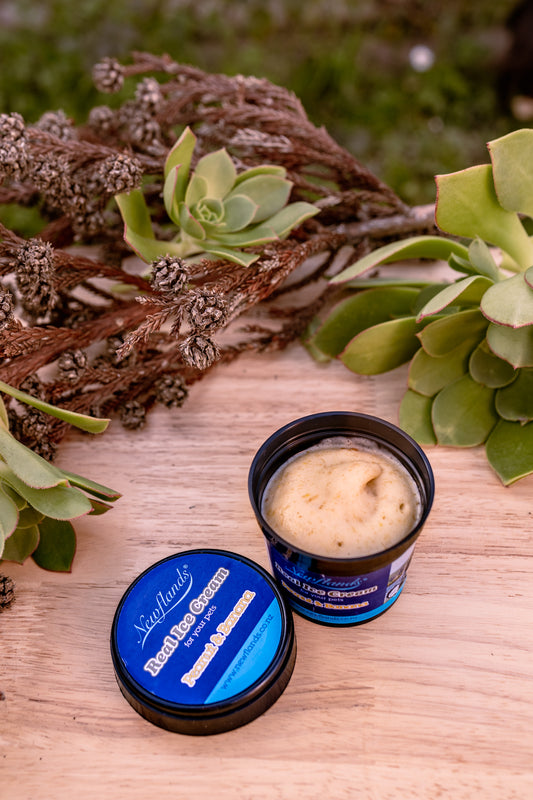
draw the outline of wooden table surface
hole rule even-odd
[[[220,547],[239,552],[268,567],[267,552],[247,498],[247,473],[255,451],[272,431],[301,415],[328,410],[357,410],[395,421],[406,377],[404,368],[384,377],[358,378],[336,363],[318,366],[296,343],[282,354],[243,357],[194,386],[182,410],[156,409],[141,432],[126,432],[117,421],[99,439],[73,432],[61,447],[59,464],[121,490],[124,496],[106,516],[78,522],[78,549],[71,574],[44,572],[30,562],[21,567],[2,565],[17,583],[17,602],[0,616],[1,655],[0,674],[0,795],[3,799],[146,798],[277,800],[450,798],[454,800],[526,798],[533,797],[533,579],[533,476],[504,489],[479,450],[427,448],[436,478],[436,501],[418,543],[402,597],[384,615],[366,624],[337,630],[295,617],[298,652],[296,667],[285,693],[264,715],[240,729],[216,736],[192,737],[163,731],[140,718],[123,698],[115,681],[109,649],[110,626],[119,599],[132,580],[150,564],[180,550],[198,547]]]

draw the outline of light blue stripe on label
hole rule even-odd
[[[248,689],[255,681],[259,679],[265,670],[271,663],[280,644],[282,629],[282,620],[278,600],[273,600],[237,654],[206,699],[204,703],[213,703],[226,700],[228,698]]]

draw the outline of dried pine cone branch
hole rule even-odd
[[[34,209],[42,219],[41,233],[28,240],[0,223],[0,378],[18,387],[28,380],[44,400],[84,413],[116,413],[128,428],[142,427],[153,404],[181,407],[190,386],[217,364],[227,363],[243,352],[282,348],[297,337],[318,307],[331,299],[322,274],[345,244],[364,251],[368,237],[386,240],[390,232],[428,230],[429,216],[414,213],[385,185],[327,134],[310,123],[299,99],[286,89],[253,77],[213,75],[163,56],[135,52],[129,65],[107,57],[94,67],[93,77],[98,89],[109,94],[132,86],[130,96],[118,109],[99,104],[89,112],[86,124],[77,126],[60,111],[50,111],[34,125],[26,125],[18,112],[0,115],[0,201]],[[142,188],[159,241],[172,239],[162,197],[165,159],[181,128],[193,126],[197,143],[191,167],[205,154],[225,147],[238,172],[267,163],[284,167],[292,184],[292,199],[316,203],[321,212],[283,240],[268,244],[252,266],[204,259],[187,262],[169,255],[153,262],[149,278],[142,274],[123,238],[123,224],[112,196]],[[45,422],[32,412],[20,416],[10,400],[5,401],[16,433],[52,451],[65,433],[67,427],[57,420]],[[285,279],[311,256],[324,253],[323,265],[293,284],[291,292],[315,286],[315,297],[282,312],[267,301],[287,292]],[[260,326],[249,321],[256,314],[262,318]]]

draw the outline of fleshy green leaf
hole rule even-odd
[[[180,165],[176,165],[169,173],[164,182],[163,193],[163,200],[166,211],[171,220],[177,225],[179,225],[179,204],[180,200],[176,188],[178,183],[179,173],[182,168]]]
[[[267,220],[280,210],[288,201],[293,183],[273,175],[256,175],[243,181],[228,195],[227,200],[237,195],[243,195],[249,198],[257,207],[254,221],[258,223]]]
[[[413,308],[412,313],[416,318],[427,303],[441,291],[450,285],[448,282],[444,283],[440,283],[434,282],[422,288],[419,293]]]
[[[453,382],[466,373],[468,369],[468,359],[476,343],[471,340],[467,340],[441,357],[430,356],[422,347],[415,354],[409,367],[408,384],[409,388],[422,395],[432,397],[447,385]]]
[[[461,447],[472,447],[483,443],[490,433],[498,419],[494,409],[494,391],[474,381],[469,375],[465,375],[441,390],[434,399],[432,409],[432,420],[438,444]]]
[[[313,344],[329,357],[336,357],[346,346],[353,337],[362,331],[379,323],[398,317],[412,315],[414,303],[418,295],[418,290],[410,287],[391,287],[366,290],[349,297],[341,301],[333,308],[324,321],[313,338]]]
[[[478,273],[490,279],[494,282],[499,281],[502,277],[492,254],[488,246],[483,240],[476,238],[471,243],[469,247],[469,258]]]
[[[242,231],[233,233],[223,233],[217,234],[216,240],[210,241],[206,244],[217,246],[220,242],[221,246],[234,247],[255,246],[279,239],[276,232],[270,225],[269,222],[263,223],[249,227]]]
[[[453,253],[466,259],[468,258],[468,249],[464,246],[447,238],[435,236],[418,236],[390,243],[371,252],[332,278],[329,282],[334,284],[346,282],[379,265],[407,259],[415,259],[420,258],[444,260],[448,260]]]
[[[195,173],[191,178],[188,184],[185,195],[185,200],[178,204],[180,207],[184,205],[191,208],[204,198],[213,195],[208,195],[208,185],[205,178]]]
[[[72,472],[66,470],[62,470],[63,474],[68,480],[70,484],[82,489],[100,499],[110,501],[114,501],[118,499],[122,496],[119,492],[106,486]]]
[[[490,321],[515,328],[533,325],[533,289],[526,283],[524,275],[520,273],[494,285],[486,291],[481,301],[480,306],[483,313]]]
[[[91,516],[101,515],[112,509],[111,505],[102,502],[93,498],[90,498],[90,503],[91,501],[92,508],[91,512],[89,512]]]
[[[179,221],[180,225],[188,236],[190,236],[194,239],[201,241],[206,239],[206,233],[200,222],[192,215],[188,206],[184,203],[179,203]]]
[[[35,488],[48,488],[62,483],[66,484],[66,480],[63,475],[58,469],[14,438],[9,432],[0,427],[0,455],[17,476],[28,485]]]
[[[409,361],[421,344],[416,335],[419,328],[414,317],[404,317],[376,325],[363,331],[351,340],[339,357],[346,367],[356,373],[370,375],[382,373],[393,369]]]
[[[194,175],[204,179],[207,186],[207,195],[212,198],[223,199],[231,190],[235,182],[237,175],[235,167],[231,158],[225,149],[223,148],[208,154],[199,160],[195,170]],[[189,203],[187,198],[188,194],[187,189],[186,198],[186,202]]]
[[[248,253],[235,249],[226,248],[214,242],[209,242],[205,245],[204,252],[208,253],[227,260],[234,263],[244,266],[249,266],[260,258],[259,254]]]
[[[76,548],[76,537],[74,529],[71,523],[67,521],[60,521],[46,517],[39,524],[40,537],[38,545],[32,555],[35,562],[42,568],[50,570],[66,572],[70,571]]]
[[[419,333],[419,338],[425,351],[431,356],[442,356],[458,347],[466,339],[476,339],[481,340],[487,328],[488,322],[478,309],[468,309],[431,322]]]
[[[486,443],[486,453],[488,461],[500,478],[504,485],[510,485],[517,480],[533,473],[533,421],[523,426],[519,423],[500,420],[490,435]]]
[[[90,512],[91,508],[90,501],[80,490],[74,487],[59,485],[51,488],[35,489],[28,486],[15,475],[6,464],[0,463],[0,477],[20,494],[33,507],[45,515],[57,519],[70,519],[82,516]]]
[[[393,287],[404,288],[413,288],[424,289],[433,286],[434,282],[426,280],[417,280],[410,278],[380,276],[373,278],[356,278],[345,284],[344,289],[353,289],[357,290],[362,289]]]
[[[17,528],[11,536],[6,540],[2,556],[3,559],[21,564],[34,552],[39,543],[39,530],[37,526],[21,529]]]
[[[191,161],[196,142],[196,137],[189,127],[187,126],[177,141],[170,151],[167,157],[164,170],[164,176],[165,180],[170,172],[174,167],[181,166],[178,174],[179,178],[175,185],[176,201],[179,202],[184,200],[185,194],[185,190],[188,180]]]
[[[2,540],[10,536],[17,527],[19,519],[19,510],[11,497],[3,490],[2,486],[0,486],[0,539]]]
[[[224,220],[219,226],[220,232],[239,231],[251,224],[254,219],[257,209],[256,204],[246,197],[242,195],[237,194],[232,196],[224,201]]]
[[[236,187],[241,183],[257,175],[274,175],[284,179],[287,173],[284,167],[276,165],[262,165],[250,168],[238,174],[233,185]]]
[[[135,189],[128,193],[124,193],[114,196],[124,222],[128,230],[138,235],[148,239],[154,239],[154,234],[149,213],[144,196],[141,190]]]
[[[224,206],[221,200],[210,198],[206,198],[202,200],[191,210],[193,215],[200,223],[206,232],[210,235],[217,231],[218,227],[223,220],[224,216]]]
[[[0,482],[0,487],[4,493],[8,495],[15,504],[19,511],[27,507],[27,501],[23,498],[10,486],[4,482]]]
[[[477,275],[479,274],[478,270],[470,260],[452,254],[448,260],[448,264],[454,271],[468,275]]]
[[[478,305],[485,292],[493,285],[491,280],[483,276],[471,276],[455,282],[442,290],[429,301],[422,309],[417,317],[419,321],[425,317],[434,315],[440,312],[449,305]]]
[[[494,187],[491,165],[478,165],[461,171],[436,177],[437,189],[436,222],[442,230],[457,236],[472,238],[478,237],[503,249],[520,265],[525,268],[530,266],[533,261],[533,245],[516,214],[506,210],[499,204]]]
[[[533,367],[533,325],[520,328],[511,328],[492,323],[487,328],[487,341],[490,348],[497,356],[507,361],[515,368],[522,367]]]
[[[9,421],[6,408],[4,402],[0,396],[0,425],[4,426],[6,430],[9,430]]]
[[[532,289],[533,289],[533,267],[532,265],[524,274],[524,278],[528,286]]]
[[[322,324],[318,317],[314,317],[311,321],[302,335],[301,340],[303,345],[314,360],[319,363],[326,363],[330,362],[331,358],[319,349],[314,342],[314,336]]]
[[[35,509],[30,506],[26,506],[23,510],[20,511],[18,526],[20,529],[34,526],[40,523],[44,516],[43,514],[39,512]]]
[[[404,395],[400,405],[399,416],[399,422],[402,429],[418,442],[423,445],[431,445],[436,444],[436,438],[431,419],[432,398],[424,396],[412,390],[408,390]]]
[[[22,391],[16,389],[5,383],[0,380],[0,391],[13,397],[21,402],[25,403],[87,432],[94,433],[100,433],[106,430],[110,420],[106,418],[95,418],[65,409],[51,405]]]
[[[519,370],[517,377],[509,386],[500,389],[496,392],[495,403],[498,414],[504,419],[524,423],[533,420],[533,368]]]
[[[267,220],[267,224],[274,230],[278,237],[282,239],[288,235],[292,230],[302,224],[303,222],[319,213],[319,209],[313,205],[302,201],[292,203],[279,211]]]
[[[498,199],[503,208],[533,217],[533,195],[531,189],[533,182],[533,129],[523,129],[514,131],[488,143],[489,152],[491,156],[494,178],[494,182]]]
[[[154,261],[165,255],[173,255],[180,257],[184,257],[184,249],[181,243],[167,241],[163,240],[159,241],[154,238],[149,238],[143,237],[126,227],[124,237],[125,241],[138,256],[147,263]],[[197,250],[200,252],[201,248]]]
[[[499,388],[508,385],[516,378],[517,372],[508,362],[500,358],[493,353],[488,346],[486,339],[483,339],[472,353],[469,363],[469,371],[473,379],[491,388]]]

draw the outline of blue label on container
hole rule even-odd
[[[388,608],[398,597],[404,585],[407,570],[414,548],[414,544],[391,563],[376,571],[362,575],[350,576],[327,575],[311,571],[305,565],[293,562],[286,558],[269,542],[268,547],[274,574],[277,580],[283,588],[291,606],[303,616],[330,624],[346,625],[364,621],[378,615]]]
[[[191,552],[158,563],[135,583],[125,597],[116,622],[116,644],[118,654],[127,673],[147,691],[165,701],[186,705],[201,705],[224,701],[250,688],[269,668],[279,649],[283,634],[283,618],[279,598],[261,573],[250,564],[223,553]]]

